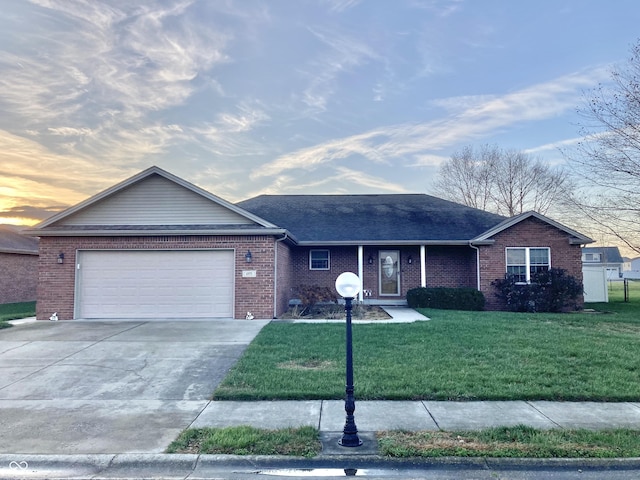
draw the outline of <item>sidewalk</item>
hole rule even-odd
[[[551,402],[547,401],[486,401],[464,402],[434,401],[360,401],[356,400],[355,420],[359,431],[368,432],[387,430],[406,430],[410,431],[431,430],[475,430],[501,426],[527,425],[537,429],[576,428],[594,429],[625,428],[640,429],[640,403]],[[344,402],[340,400],[318,400],[314,401],[264,401],[258,402],[212,401],[195,420],[191,426],[196,428],[247,425],[259,428],[272,429],[302,426],[313,426],[323,432],[341,432],[345,419]]]

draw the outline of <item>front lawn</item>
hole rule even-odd
[[[355,393],[358,400],[567,400],[576,401],[640,401],[640,294],[629,303],[590,304],[586,307],[610,313],[535,314],[498,312],[469,312],[421,309],[432,321],[410,324],[354,324],[353,330]],[[216,400],[301,399],[340,399],[344,397],[344,324],[292,324],[275,322],[264,328],[213,395]]]
[[[36,301],[31,302],[25,302],[4,304],[0,304],[0,328],[11,326],[5,321],[35,316],[36,312]]]

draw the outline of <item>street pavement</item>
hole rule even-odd
[[[0,478],[211,478],[215,469],[231,468],[223,478],[237,478],[230,473],[268,468],[282,472],[293,467],[294,476],[304,464],[319,471],[349,465],[380,474],[380,478],[392,476],[388,468],[398,470],[398,463],[377,457],[376,430],[469,430],[522,424],[542,429],[561,428],[640,428],[640,403],[630,402],[617,403],[522,401],[504,402],[358,401],[356,392],[356,422],[364,446],[352,448],[338,446],[345,417],[343,400],[243,402],[210,401],[210,395],[255,336],[268,321],[116,321],[21,322],[13,328],[0,331]],[[187,427],[249,425],[270,429],[308,425],[320,429],[324,452],[314,460],[200,455],[166,455],[163,450]],[[601,464],[590,461],[551,463],[553,472],[560,468],[569,471],[601,468],[623,472],[638,472],[640,460],[612,460]],[[486,472],[504,469],[488,460],[457,460],[451,461],[466,468],[480,479]],[[390,309],[396,322],[429,320],[409,309]],[[433,461],[420,462],[434,470]],[[403,469],[410,464],[399,462]],[[446,478],[468,478],[461,475]]]

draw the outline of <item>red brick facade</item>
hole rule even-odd
[[[365,246],[363,250],[363,290],[371,290],[371,299],[404,299],[408,290],[421,286],[420,248],[416,246],[389,246],[379,247]],[[298,247],[292,252],[294,285],[312,285],[327,286],[334,290],[335,280],[340,273],[347,271],[358,273],[358,248],[354,246],[325,248],[321,247]],[[476,252],[468,246],[428,246],[426,250],[426,276],[427,286],[456,287],[476,287]],[[379,250],[399,250],[400,279],[401,289],[399,296],[381,296],[379,290]],[[312,249],[328,249],[330,253],[330,270],[311,270],[309,256]],[[291,290],[289,299],[295,296]],[[369,265],[369,257],[373,262]]]
[[[0,253],[0,264],[1,268],[0,279],[0,304],[34,301],[36,300],[37,282],[38,254]]]
[[[255,318],[272,318],[274,311],[274,258],[275,238],[266,236],[170,236],[148,237],[53,237],[43,236],[40,243],[37,319],[47,319],[56,311],[60,320],[68,320],[74,317],[75,266],[77,250],[88,249],[126,249],[130,250],[147,249],[235,249],[236,260],[235,279],[235,318],[245,318],[247,312],[251,312]],[[252,253],[251,270],[256,270],[256,277],[242,278],[242,270],[248,270],[245,255],[249,249]],[[64,264],[58,264],[57,258],[60,253],[64,253]]]
[[[74,318],[75,267],[77,250],[89,249],[234,249],[236,254],[235,283],[235,318],[243,319],[249,311],[257,318],[270,318],[281,315],[287,308],[289,300],[295,297],[295,287],[299,285],[313,285],[326,286],[333,290],[337,276],[344,271],[358,272],[358,247],[297,247],[271,236],[165,236],[143,237],[68,237],[42,236],[40,244],[37,319],[47,319],[55,311],[61,320]],[[532,217],[495,235],[493,245],[479,247],[480,269],[480,288],[487,300],[487,309],[501,309],[490,282],[505,275],[505,248],[513,246],[546,247],[551,248],[551,267],[564,269],[577,278],[582,280],[580,245],[570,245],[568,233]],[[408,290],[421,285],[420,246],[365,246],[363,250],[363,288],[371,291],[371,299],[403,300]],[[477,287],[476,250],[468,246],[426,246],[426,282],[428,287]],[[401,291],[399,296],[380,296],[379,291],[379,250],[398,250],[401,276]],[[310,250],[318,248],[330,250],[330,266],[328,270],[310,270]],[[242,270],[256,270],[256,277],[243,278]],[[251,250],[253,260],[249,267],[245,259],[246,250]],[[56,263],[59,253],[64,253],[64,264]]]
[[[501,232],[493,237],[495,242],[492,246],[480,246],[480,266],[481,272],[480,289],[486,297],[486,310],[497,310],[505,308],[496,297],[494,288],[490,283],[497,279],[504,278],[506,271],[506,259],[505,248],[510,247],[549,247],[551,267],[563,269],[580,281],[582,280],[581,245],[571,245],[569,234],[553,226],[534,217],[531,217]],[[584,301],[580,297],[577,302],[582,305]]]

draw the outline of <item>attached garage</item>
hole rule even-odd
[[[77,255],[75,318],[234,318],[234,250],[80,250]]]

